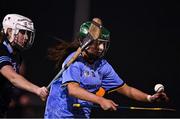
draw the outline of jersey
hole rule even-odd
[[[15,55],[13,54],[13,50],[8,40],[4,40],[0,45],[0,70],[3,66],[10,65],[11,65],[17,73],[19,72],[19,68],[22,60],[22,57],[18,54]],[[3,117],[3,116],[7,110],[8,108],[8,106],[12,97],[12,89],[13,87],[11,83],[1,74],[0,75],[0,116]]]
[[[93,105],[93,103],[73,97],[69,95],[68,94],[67,86],[66,84],[70,82],[75,82],[79,83],[81,87],[92,93],[96,94],[97,91],[101,88],[105,89],[105,91],[110,91],[120,87],[124,84],[124,82],[118,75],[114,70],[110,64],[104,59],[100,59],[96,61],[95,61],[93,65],[88,64],[83,58],[82,56],[79,56],[74,63],[71,64],[63,73],[59,78],[59,79],[53,82],[51,86],[51,89],[47,100],[44,118],[90,118],[90,111],[91,113],[90,105]],[[76,103],[80,104],[87,105],[87,107],[79,108],[78,109],[74,107],[73,108],[73,104],[78,104]],[[73,55],[75,53],[73,53],[64,61],[63,65],[69,61]]]

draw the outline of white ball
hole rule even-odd
[[[156,84],[154,88],[154,91],[157,92],[163,92],[164,90],[164,86],[161,84]]]

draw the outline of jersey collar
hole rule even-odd
[[[13,49],[7,40],[4,40],[3,43],[7,48],[10,53],[13,53]]]

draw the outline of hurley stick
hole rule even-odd
[[[47,87],[48,91],[49,90],[52,83],[53,82],[58,79],[59,76],[73,63],[81,53],[93,40],[97,40],[99,37],[101,32],[102,22],[99,18],[93,18],[92,22],[89,29],[89,34],[91,38],[89,38],[87,42],[80,47],[79,47],[75,53],[72,57],[64,66],[53,79],[49,84]]]

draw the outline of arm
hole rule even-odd
[[[117,92],[122,94],[132,99],[134,99],[138,101],[148,102],[149,101],[147,97],[148,97],[148,94],[145,93],[133,87],[129,86],[126,84],[123,85],[123,86],[117,89]]]
[[[112,110],[116,110],[116,108],[117,104],[116,104],[111,100],[109,100],[99,96],[94,95],[96,94],[91,93],[84,89],[80,87],[78,83],[72,82],[71,82],[67,84],[67,86],[69,94],[70,95],[80,99],[92,102],[98,104],[105,110],[111,109]]]
[[[139,90],[133,87],[129,86],[126,84],[121,87],[117,89],[117,93],[118,92],[125,95],[130,98],[133,99],[138,100],[136,101],[149,102],[157,102],[166,101],[166,103],[169,99],[164,92],[158,93],[156,93],[152,95],[150,95]]]
[[[7,65],[3,66],[0,70],[0,73],[16,87],[22,89],[23,89],[30,92],[34,93],[39,96],[41,96],[39,97],[43,100],[45,100],[48,93],[47,89],[45,87],[41,87],[41,88],[33,84],[27,80],[22,76],[18,74],[14,71],[13,67],[9,65]]]

